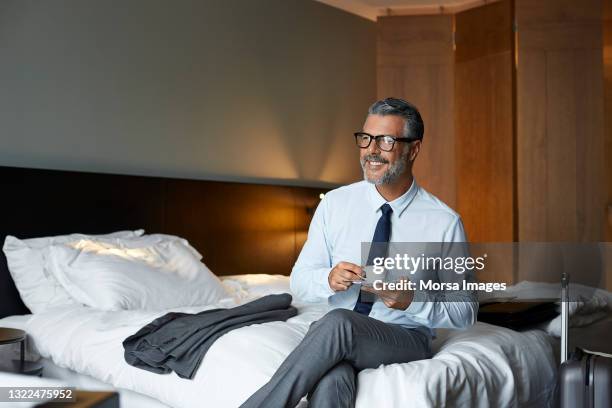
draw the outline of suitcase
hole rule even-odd
[[[569,298],[569,276],[564,273],[562,278],[561,343],[561,363],[559,375],[559,400],[561,408],[612,408],[612,356],[601,353],[591,352],[578,348],[568,356],[567,350],[568,346],[569,316],[568,306]]]

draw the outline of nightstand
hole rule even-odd
[[[25,350],[26,332],[20,329],[6,328],[0,328],[0,346],[17,343],[20,343],[20,360],[0,361],[0,371],[16,373],[28,375],[42,376],[43,366],[37,362],[25,361]]]

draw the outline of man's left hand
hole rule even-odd
[[[375,294],[381,298],[381,299],[387,307],[399,310],[406,310],[411,303],[414,296],[414,292],[410,290],[378,290],[373,287],[363,285],[361,290]]]

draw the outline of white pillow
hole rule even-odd
[[[67,305],[76,303],[73,298],[68,294],[52,275],[44,267],[43,251],[47,246],[58,243],[63,243],[91,237],[124,238],[133,238],[144,234],[144,229],[134,231],[122,231],[104,235],[94,236],[82,234],[73,234],[60,236],[26,239],[22,240],[10,235],[6,237],[3,248],[7,261],[8,268],[24,303],[32,313],[38,313],[50,307]]]
[[[136,309],[163,310],[177,307],[207,305],[217,302],[228,295],[218,279],[200,260],[200,254],[182,240],[158,235],[127,240],[115,239],[90,239],[50,246],[45,250],[46,266],[74,299],[88,306],[102,310],[132,310]]]

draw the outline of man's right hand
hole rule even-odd
[[[335,291],[346,291],[353,283],[353,281],[361,281],[365,276],[363,269],[358,265],[348,262],[339,262],[329,273],[328,279],[330,287]]]

